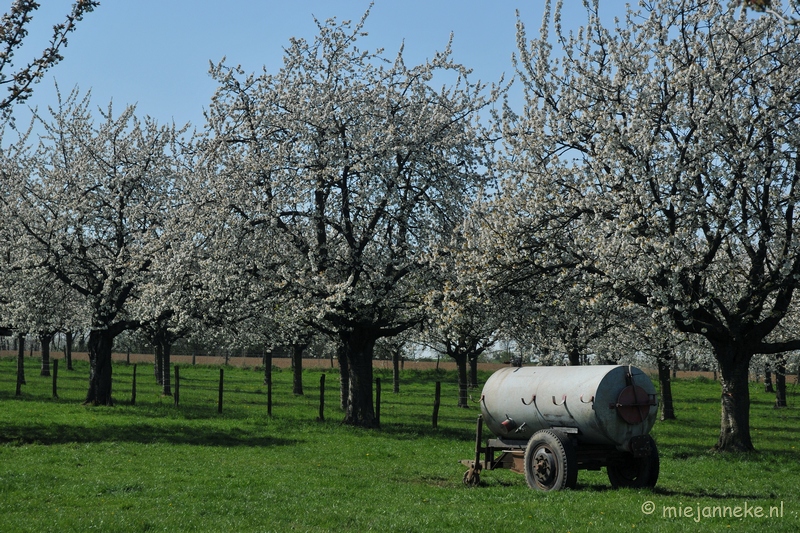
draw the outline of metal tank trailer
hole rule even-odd
[[[513,367],[501,369],[490,376],[483,388],[480,400],[481,412],[477,422],[474,460],[460,461],[469,467],[463,478],[465,484],[472,487],[479,484],[481,471],[505,468],[524,474],[530,488],[546,491],[576,487],[578,469],[598,470],[605,466],[612,487],[655,487],[659,472],[659,458],[656,444],[649,434],[657,416],[657,398],[655,388],[647,375],[636,367],[615,365],[599,366]],[[482,432],[484,423],[496,438],[489,438],[483,445]]]

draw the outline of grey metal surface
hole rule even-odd
[[[540,429],[560,428],[575,434],[579,443],[612,445],[623,451],[628,451],[628,442],[633,437],[648,434],[654,425],[657,414],[656,391],[650,378],[638,368],[630,366],[608,365],[609,366],[508,367],[495,372],[484,385],[481,398],[481,410],[485,424],[495,436],[512,439],[527,439]]]

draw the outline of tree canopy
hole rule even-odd
[[[153,265],[170,249],[167,217],[174,213],[172,181],[176,174],[177,152],[174,142],[179,134],[174,127],[159,126],[151,119],[140,121],[130,106],[117,116],[110,105],[100,112],[102,119],[98,125],[90,108],[89,94],[82,96],[75,90],[45,117],[36,117],[43,130],[37,146],[26,149],[26,138],[20,140],[19,156],[5,168],[13,178],[16,202],[7,206],[20,231],[14,249],[22,252],[17,270],[26,271],[29,283],[59,284],[70,291],[69,301],[79,302],[86,310],[81,325],[91,330],[90,343],[92,370],[87,402],[111,403],[111,348],[116,335],[141,323],[130,304],[141,296],[152,279]]]
[[[586,26],[571,34],[562,29],[562,3],[548,10],[538,38],[528,41],[523,24],[519,24],[518,76],[525,89],[526,106],[522,114],[507,111],[503,125],[508,157],[506,192],[492,235],[503,234],[514,263],[544,275],[580,271],[591,280],[593,297],[628,301],[669,317],[680,331],[704,336],[713,348],[722,376],[722,422],[718,449],[752,449],[749,428],[748,367],[754,353],[775,353],[800,347],[800,338],[772,336],[792,308],[800,273],[796,206],[800,173],[797,121],[800,110],[800,43],[797,29],[773,16],[750,17],[746,11],[719,1],[664,2],[651,2],[610,29],[602,25],[598,1],[588,5]]]
[[[422,65],[407,67],[401,49],[393,59],[356,47],[364,26],[364,18],[357,24],[332,20],[318,24],[319,33],[313,42],[294,38],[285,51],[283,68],[274,74],[249,75],[220,63],[210,70],[220,85],[207,115],[212,134],[206,146],[209,168],[218,179],[210,191],[214,202],[229,207],[231,230],[254,246],[251,257],[273,257],[270,283],[276,294],[291,295],[298,320],[338,338],[345,348],[350,394],[346,422],[368,426],[375,423],[372,402],[372,351],[377,338],[395,335],[421,322],[430,256],[460,222],[472,196],[483,185],[487,135],[476,114],[492,101],[481,84],[470,82],[468,69],[451,61],[449,47]],[[442,89],[434,89],[433,79],[444,79]]]

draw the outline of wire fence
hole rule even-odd
[[[112,378],[112,396],[116,405],[172,407],[190,416],[210,416],[214,414],[230,416],[274,416],[308,420],[336,420],[342,417],[339,368],[310,368],[303,371],[303,395],[293,393],[292,371],[275,366],[268,381],[262,367],[249,368],[197,365],[171,365],[169,390],[157,383],[153,364],[114,362]],[[400,393],[394,393],[391,371],[376,369],[373,392],[375,415],[381,423],[428,426],[455,425],[462,427],[464,421],[473,419],[479,406],[476,401],[472,410],[457,408],[458,388],[455,373],[450,371],[404,370],[400,373]],[[85,399],[88,388],[89,365],[83,361],[73,361],[73,370],[67,370],[64,359],[51,359],[48,375],[42,375],[40,359],[25,357],[24,384],[17,385],[17,359],[3,356],[0,360],[0,400],[14,399],[80,403]]]

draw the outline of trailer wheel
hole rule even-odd
[[[466,486],[471,487],[477,487],[480,483],[480,475],[478,470],[471,468],[465,472],[463,478],[463,482]]]
[[[658,452],[656,444],[652,437],[648,436],[649,442],[649,454],[643,457],[634,457],[632,453],[622,462],[607,465],[607,472],[609,480],[614,488],[651,488],[655,486],[658,478],[660,468],[660,464]]]
[[[577,482],[577,465],[575,447],[566,435],[560,432],[551,430],[540,430],[532,436],[527,446],[524,457],[524,465],[526,481],[531,488],[543,491],[560,490],[567,488],[574,488]]]

